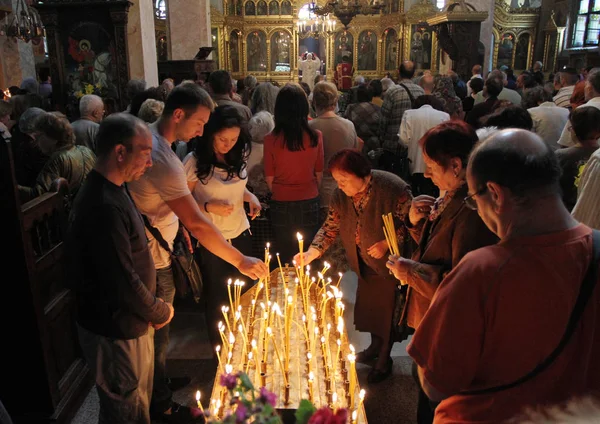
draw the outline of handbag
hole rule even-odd
[[[410,335],[414,333],[414,329],[408,326],[405,318],[401,320],[403,312],[406,306],[408,285],[403,286],[398,283],[395,287],[395,299],[392,323],[392,331],[391,340],[395,342],[401,342],[407,339]]]
[[[171,258],[173,276],[177,295],[182,299],[191,295],[195,303],[199,303],[203,288],[203,280],[202,275],[196,260],[194,254],[190,253],[185,244],[181,239],[176,239],[173,250],[170,249],[168,244],[158,229],[152,226],[146,216],[142,215],[145,226],[162,248],[168,252]]]
[[[588,301],[592,296],[598,277],[598,263],[600,259],[600,231],[593,230],[592,235],[593,248],[592,249],[592,258],[590,265],[581,285],[577,300],[574,306],[562,338],[558,345],[548,357],[527,374],[520,378],[510,383],[493,387],[469,391],[463,391],[458,394],[462,395],[477,395],[495,393],[515,387],[525,382],[530,380],[548,368],[562,352],[564,348],[569,342],[582,316]]]

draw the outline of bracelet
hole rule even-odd
[[[209,213],[209,210],[208,212],[207,207],[209,202],[205,202],[204,204],[204,208],[205,212]]]

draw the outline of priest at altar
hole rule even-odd
[[[334,73],[334,82],[339,90],[342,91],[349,90],[352,86],[352,78],[354,70],[348,56],[344,56],[342,59],[342,63],[337,64],[336,69]]]

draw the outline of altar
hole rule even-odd
[[[229,280],[230,305],[222,308],[223,322],[219,323],[222,345],[215,347],[219,360],[208,413],[212,416],[222,417],[233,413],[231,393],[220,384],[221,376],[244,372],[255,388],[264,387],[277,396],[275,407],[284,423],[290,420],[303,399],[309,400],[316,408],[329,407],[332,411],[346,407],[352,423],[367,423],[364,405],[365,391],[360,389],[355,366],[356,355],[353,346],[349,343],[343,320],[344,307],[343,294],[338,287],[341,277],[335,282],[326,275],[330,267],[326,262],[321,270],[313,269],[309,266],[286,267],[280,266],[263,280],[242,295],[243,282]],[[268,248],[265,252],[266,262],[270,262]]]

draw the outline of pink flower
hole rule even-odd
[[[346,424],[348,417],[348,413],[346,409],[338,409],[335,414],[327,407],[322,407],[313,414],[309,420],[307,424]]]
[[[269,403],[274,408],[276,405],[277,396],[273,393],[268,391],[265,387],[261,387],[260,390],[260,399],[264,404]]]
[[[237,374],[222,374],[220,378],[220,385],[226,387],[228,390],[232,390],[236,387],[237,383]]]
[[[248,411],[246,407],[244,406],[242,402],[238,401],[237,404],[237,408],[235,413],[236,415],[236,423],[245,423],[247,418],[248,418]]]

